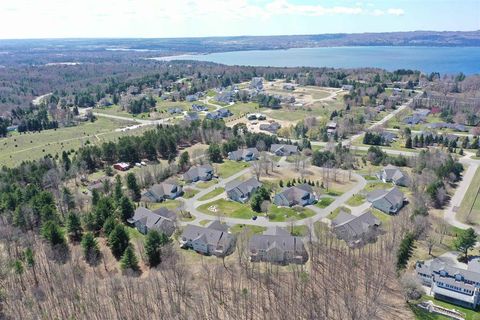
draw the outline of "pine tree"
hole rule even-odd
[[[410,136],[406,139],[405,147],[408,148],[412,148],[412,140]]]
[[[98,258],[100,256],[100,252],[99,248],[98,243],[94,236],[91,232],[88,232],[83,235],[81,243],[83,254],[85,259],[89,264],[93,264]]]
[[[120,201],[120,209],[119,207],[120,212],[120,216],[122,221],[125,222],[134,215],[134,207],[131,201],[126,197],[122,197]]]
[[[127,188],[130,190],[133,202],[134,201],[139,201],[141,196],[140,189],[137,183],[137,181],[134,173],[130,172],[127,176]]]
[[[282,189],[284,185],[283,183],[283,180],[281,180],[279,181],[279,185]]]
[[[92,205],[95,206],[96,206],[100,198],[100,195],[97,189],[93,189],[92,192]]]
[[[79,217],[76,213],[70,212],[67,217],[66,229],[69,236],[72,240],[76,241],[80,240],[82,233],[82,229],[81,222]]]
[[[116,226],[118,224],[113,216],[106,218],[104,225],[103,223],[103,225],[102,230],[103,228],[103,233],[107,238]]]
[[[121,269],[125,271],[131,269],[129,270],[137,271],[139,270],[138,261],[138,260],[131,245],[129,245],[125,250],[120,261],[120,265]]]
[[[454,247],[458,250],[464,253],[465,257],[465,259],[468,259],[468,250],[469,250],[475,246],[477,240],[477,236],[473,228],[469,228],[467,229],[462,231],[457,237],[454,243]]]
[[[147,235],[145,243],[145,252],[147,257],[148,263],[150,267],[154,267],[158,265],[161,261],[161,247],[170,241],[166,235],[155,230],[150,230]]]
[[[118,203],[123,196],[122,185],[121,177],[118,174],[115,178],[114,196],[115,199]]]
[[[43,225],[41,229],[41,234],[52,246],[63,245],[66,243],[64,234],[62,230],[56,222],[52,221],[48,221],[43,224]]]
[[[108,243],[111,249],[113,255],[118,259],[122,256],[125,250],[129,245],[129,236],[124,226],[119,224],[115,226],[115,227],[109,235],[108,239]]]

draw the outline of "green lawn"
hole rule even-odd
[[[480,312],[473,310],[465,308],[442,301],[438,300],[437,300],[432,297],[431,297],[424,295],[419,300],[415,302],[415,304],[424,301],[432,301],[437,305],[450,309],[454,309],[460,312],[465,314],[465,319],[468,320],[480,320]],[[432,318],[425,318],[427,319],[449,319],[445,317],[434,318],[436,317]],[[423,320],[424,318],[418,318],[416,319],[421,319]]]
[[[467,223],[476,222],[480,221],[480,197],[477,195],[480,191],[480,169],[477,169],[474,177],[464,196],[457,214],[458,219],[463,222]]]
[[[330,197],[322,197],[324,198],[320,198],[316,204],[316,206],[320,208],[324,208],[328,207],[331,203],[335,201],[335,199]]]
[[[305,236],[308,234],[309,230],[308,226],[302,225],[300,226],[293,226],[293,228],[287,228],[290,233],[295,236]]]
[[[351,213],[351,210],[349,208],[343,207],[338,207],[331,213],[326,217],[331,220],[332,220],[336,218],[342,210],[348,213]]]
[[[280,222],[287,221],[291,219],[295,220],[299,220],[307,218],[315,215],[315,212],[309,209],[301,207],[288,208],[284,207],[278,207],[275,205],[271,205],[268,212],[268,216],[270,221],[275,222]]]
[[[184,192],[183,197],[184,198],[188,199],[194,197],[199,191],[194,189],[188,188],[184,188],[183,191]]]
[[[365,201],[365,196],[361,195],[362,194],[357,194],[353,196],[345,203],[348,205],[354,207],[362,205]]]
[[[180,200],[165,200],[165,201],[158,203],[153,203],[149,205],[149,209],[154,210],[159,208],[164,207],[168,209],[173,210],[178,208],[181,207],[182,203]]]
[[[202,181],[197,183],[196,186],[197,187],[203,189],[205,189],[218,183],[218,181],[217,179],[213,179],[209,181]]]
[[[335,196],[339,196],[343,194],[343,192],[337,190],[331,189],[329,189],[326,193],[327,195],[337,197]]]
[[[215,201],[204,204],[198,207],[198,210],[206,214],[209,214],[214,216],[218,215],[219,216],[225,216],[233,218],[250,219],[254,216],[259,215],[250,208],[249,204],[243,204],[233,201],[229,201],[224,199],[220,199]],[[217,212],[213,212],[207,209],[212,206],[215,206],[218,210]]]
[[[248,102],[250,103],[236,103],[232,106],[228,106],[227,109],[231,111],[234,115],[235,117],[249,113],[262,112],[261,108],[259,107],[258,103],[252,102]]]
[[[127,231],[131,240],[136,239],[140,239],[138,240],[144,241],[145,239],[145,235],[144,235],[137,230],[137,229],[132,227],[126,226]]]
[[[213,221],[211,220],[202,220],[198,223],[203,226],[204,226],[210,223],[211,222]]]
[[[30,133],[15,134],[9,137],[0,139],[0,165],[15,166],[25,160],[35,160],[43,157],[49,154],[53,156],[57,155],[61,156],[62,151],[67,151],[76,150],[85,145],[90,144],[100,144],[106,141],[112,141],[123,135],[134,135],[143,133],[144,131],[153,128],[147,126],[127,132],[115,132],[116,128],[124,127],[134,123],[126,121],[99,117],[95,122],[85,122],[73,127],[59,128],[55,130],[45,130],[40,132]]]
[[[229,160],[225,160],[224,162],[218,165],[217,169],[217,173],[219,177],[224,178],[230,177],[232,175],[250,166],[248,163],[242,162],[233,161]]]
[[[367,193],[375,190],[388,189],[392,188],[392,185],[388,183],[380,182],[369,182],[364,189],[365,193],[366,191]]]
[[[262,234],[268,228],[264,227],[252,225],[238,224],[236,224],[230,228],[230,232],[236,234],[241,232],[244,230],[248,230],[248,233],[253,235],[254,234]]]
[[[385,213],[375,208],[371,208],[370,211],[371,209],[372,214],[376,217],[384,224],[388,223],[392,218],[392,216]]]
[[[204,195],[197,200],[202,201],[208,200],[215,197],[216,196],[222,194],[225,190],[222,188],[217,188],[212,191]]]

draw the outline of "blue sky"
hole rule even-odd
[[[342,0],[336,1],[314,0],[0,0],[0,38],[51,38],[74,37],[179,37],[300,34],[380,32],[422,30],[456,30],[463,31],[480,29],[480,0],[384,0],[358,1]]]

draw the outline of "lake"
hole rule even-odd
[[[263,50],[224,52],[199,55],[182,55],[171,57],[154,58],[160,60],[188,60],[209,61],[229,65],[271,66],[278,67],[296,67],[300,66],[315,67],[353,68],[368,67],[375,67],[392,71],[398,69],[410,69],[419,70],[426,73],[437,72],[444,74],[456,74],[460,72],[467,74],[480,73],[480,47],[383,47],[374,46],[370,47],[331,47],[309,48],[296,48],[285,50]]]

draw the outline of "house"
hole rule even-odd
[[[390,182],[394,183],[396,185],[403,186],[407,186],[409,183],[409,177],[404,173],[397,167],[392,165],[389,165],[385,167],[384,166],[383,170],[377,173],[376,176],[385,183]]]
[[[263,90],[263,78],[259,77],[253,77],[250,83],[250,89]]]
[[[184,118],[185,120],[190,122],[191,121],[195,121],[200,119],[199,116],[200,115],[196,112],[187,112]]]
[[[272,144],[270,150],[270,152],[278,156],[288,156],[293,155],[298,153],[298,147],[294,145],[280,144]]]
[[[228,153],[228,159],[235,161],[250,161],[257,160],[259,157],[259,152],[257,148],[249,148],[245,149],[240,149]]]
[[[357,216],[352,215],[343,211],[341,211],[331,224],[333,232],[336,234],[337,238],[344,240],[349,246],[353,246],[360,245],[365,242],[376,237],[381,221],[374,216],[369,210],[368,210]]]
[[[277,122],[273,122],[269,123],[264,123],[259,125],[259,129],[265,131],[270,132],[275,134],[281,127],[281,125]]]
[[[130,167],[130,165],[129,164],[124,162],[119,162],[121,163],[117,163],[113,165],[113,168],[120,171],[127,171]]]
[[[387,131],[384,131],[380,133],[380,135],[385,145],[389,145],[397,139],[397,135],[395,133]]]
[[[197,112],[208,111],[208,108],[205,106],[204,105],[192,104],[192,110]]]
[[[431,113],[430,109],[420,108],[418,109],[416,109],[413,114],[421,117],[425,118]]]
[[[337,123],[335,122],[331,122],[327,123],[327,134],[330,135],[334,135],[337,129]]]
[[[278,227],[275,227],[266,231],[260,235],[253,235],[249,242],[249,246],[250,260],[253,262],[267,262],[283,264],[295,263],[300,264],[304,264],[308,259],[308,255],[301,237],[293,236],[286,230]]]
[[[341,89],[345,91],[352,91],[354,88],[354,86],[352,85],[342,85]]]
[[[138,207],[135,211],[134,216],[126,221],[137,229],[137,230],[143,234],[147,234],[149,230],[155,230],[164,234],[169,237],[172,235],[175,230],[175,226],[176,216],[175,212],[171,211],[166,208],[160,208],[156,210],[152,211],[146,208],[142,207]]]
[[[185,98],[186,101],[188,102],[192,102],[198,100],[199,100],[199,98],[203,95],[200,93],[201,92],[190,95],[187,95]]]
[[[266,120],[266,115],[265,115],[261,113],[250,113],[252,114],[248,114],[247,113],[246,118],[251,121],[252,120]]]
[[[296,87],[295,85],[290,83],[287,83],[283,85],[283,88],[284,90],[293,91],[297,88]]]
[[[428,128],[433,129],[440,129],[444,128],[449,129],[456,131],[463,132],[468,132],[469,130],[465,125],[454,123],[456,124],[441,122],[437,122],[435,123],[431,123],[427,125]]]
[[[8,126],[7,128],[7,132],[10,132],[17,131],[19,126],[17,125],[11,125],[13,126]]]
[[[383,105],[377,105],[379,106],[375,107],[375,111],[378,112],[384,111],[386,109],[385,105],[381,104]]]
[[[225,185],[225,190],[229,199],[233,200],[238,202],[245,203],[256,190],[263,185],[255,178],[253,177],[245,181],[235,180],[230,182]]]
[[[217,120],[232,116],[233,114],[227,109],[219,109],[219,110],[209,113],[207,113],[206,118],[212,120]]]
[[[145,202],[160,202],[167,199],[174,199],[182,195],[183,191],[181,186],[173,182],[162,182],[162,183],[154,185],[150,188],[146,192],[142,194],[141,200]]]
[[[373,207],[378,209],[388,214],[393,214],[398,212],[403,206],[405,199],[404,194],[396,187],[389,190],[375,190],[371,192],[367,196],[367,200],[371,203]]]
[[[169,108],[168,111],[170,114],[182,114],[183,112],[183,110],[181,108],[177,107],[172,107],[174,108]]]
[[[405,124],[412,125],[416,125],[420,123],[425,121],[425,118],[422,117],[418,115],[411,115],[413,116],[408,116],[403,119],[403,123]]]
[[[426,262],[418,261],[415,268],[416,274],[424,286],[428,287],[430,291],[429,294],[433,295],[435,299],[446,301],[466,308],[477,309],[480,305],[480,259],[476,258],[470,261],[465,269],[458,266],[453,266],[445,260],[441,258],[437,258]]]
[[[205,164],[205,165],[194,166],[189,169],[188,171],[183,174],[183,179],[187,182],[195,182],[200,180],[203,181],[207,181],[212,179],[214,175],[214,171],[213,167],[209,164]]]
[[[294,186],[287,188],[281,192],[275,195],[273,203],[278,206],[286,206],[290,207],[296,205],[304,206],[313,204],[316,200],[316,197],[312,187],[307,184],[303,184]]]
[[[228,227],[218,221],[212,221],[207,227],[203,227],[192,225],[187,225],[180,238],[180,244],[182,248],[190,248],[199,253],[221,257],[226,255],[230,252],[235,239],[233,235],[227,232]]]
[[[234,91],[224,91],[219,93],[215,96],[215,100],[218,102],[226,103],[229,104],[229,103],[234,101]]]

